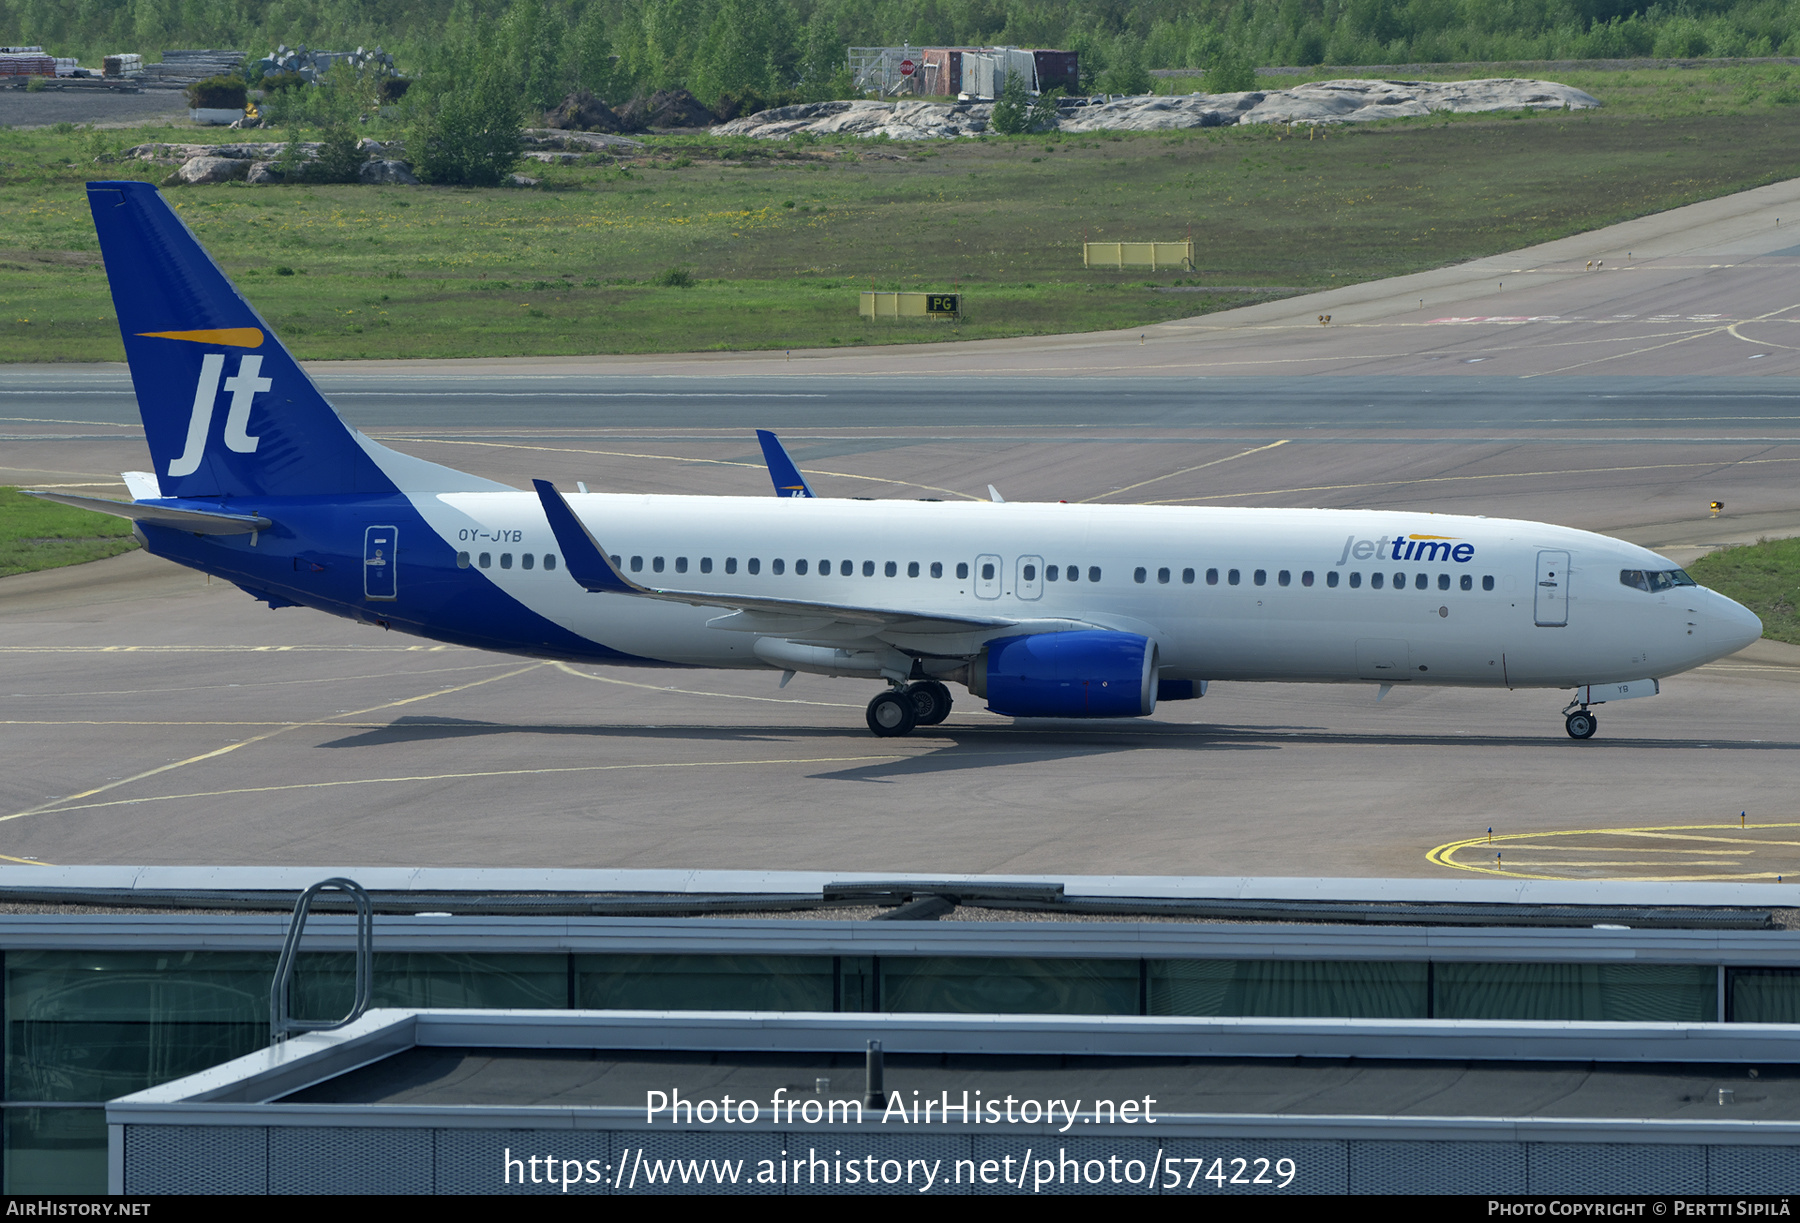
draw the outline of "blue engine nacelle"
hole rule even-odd
[[[1143,716],[1154,712],[1157,699],[1158,647],[1144,636],[1116,631],[1086,630],[1010,637],[989,641],[985,654],[986,696],[990,711],[1013,717],[1063,717],[1078,718]]]

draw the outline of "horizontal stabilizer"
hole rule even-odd
[[[259,515],[140,502],[119,502],[108,499],[47,491],[21,490],[28,495],[77,508],[170,527],[202,535],[248,534],[271,528],[273,521]]]

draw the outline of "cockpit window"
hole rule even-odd
[[[1648,592],[1660,592],[1674,587],[1697,586],[1696,582],[1683,570],[1676,569],[1665,571],[1621,570],[1620,579],[1622,585]]]

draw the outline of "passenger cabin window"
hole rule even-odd
[[[641,572],[643,568],[643,560],[642,556],[632,556],[630,562],[630,568],[632,572]]]
[[[470,553],[463,551],[458,553],[456,562],[458,567],[464,569],[469,568],[471,564],[471,558]]]
[[[794,566],[794,570],[797,575],[804,576],[808,574],[809,569],[807,560],[803,559],[797,559]]]
[[[1462,574],[1460,580],[1460,589],[1465,592],[1473,590],[1473,575],[1467,574]]]
[[[785,561],[781,558],[776,558],[771,560],[770,565],[772,575],[779,576],[783,574],[785,570]]]
[[[1277,578],[1279,586],[1286,587],[1290,585],[1291,581],[1291,576],[1290,571],[1284,570],[1278,572]]]
[[[1491,575],[1484,575],[1482,579],[1482,590],[1491,592],[1495,587],[1495,578]]]
[[[1448,573],[1438,575],[1437,585],[1439,590],[1449,590],[1451,587],[1451,578]]]
[[[1145,583],[1147,579],[1147,570],[1143,567],[1137,567],[1134,571],[1134,582],[1141,584]]]
[[[512,568],[513,561],[513,557],[511,553],[502,553],[500,557],[500,567],[504,570]]]
[[[1097,566],[1090,566],[1088,569],[1088,581],[1091,583],[1097,583],[1101,581],[1102,573],[1101,568]]]
[[[1227,580],[1229,585],[1236,586],[1240,584],[1240,571],[1236,569],[1230,569],[1227,574]]]
[[[557,559],[555,554],[545,554],[543,566],[544,569],[554,571],[557,567]]]
[[[839,572],[841,576],[851,576],[854,571],[854,565],[852,561],[846,560],[842,560],[840,564]]]
[[[1196,571],[1192,568],[1184,568],[1182,575],[1182,580],[1184,584],[1194,584],[1196,577]]]
[[[527,553],[521,555],[521,569],[529,570],[533,568],[535,559],[534,554]]]
[[[684,557],[678,557],[675,561],[675,572],[679,574],[684,574],[688,572],[688,558]]]
[[[1429,589],[1430,584],[1430,575],[1423,573],[1419,573],[1415,575],[1415,588],[1421,590]]]
[[[1397,590],[1405,590],[1407,585],[1406,576],[1403,572],[1396,572],[1394,575],[1394,588]]]
[[[701,574],[711,574],[713,570],[713,560],[709,557],[704,557],[700,559],[699,567]]]
[[[897,564],[893,561],[889,561],[885,563],[884,571],[884,575],[891,578],[897,576]],[[916,566],[915,568],[915,577],[916,575]]]
[[[1313,571],[1303,571],[1301,577],[1301,583],[1303,587],[1312,587],[1314,584],[1314,575]]]
[[[1157,569],[1157,579],[1160,584],[1168,584],[1171,579],[1171,572],[1167,567]]]
[[[965,562],[959,562],[956,567],[956,576],[959,580],[966,579],[969,573],[969,565]]]
[[[761,563],[759,558],[752,557],[747,559],[746,566],[746,572],[750,575],[757,575],[760,571]]]
[[[1370,585],[1371,589],[1383,589],[1385,582],[1385,575],[1379,572],[1375,572],[1370,575]],[[1353,586],[1354,584],[1354,574],[1353,576]]]
[[[1362,574],[1358,571],[1352,571],[1349,575],[1348,583],[1351,589],[1361,588],[1362,583]]]
[[[981,578],[985,581],[992,581],[995,576],[995,565],[990,562],[983,564],[981,570]]]
[[[1328,570],[1326,576],[1326,584],[1328,588],[1336,588],[1339,584],[1340,579],[1339,574],[1336,570]]]
[[[1256,586],[1261,586],[1266,585],[1267,579],[1267,571],[1260,569],[1254,571],[1253,576],[1253,581]]]
[[[931,562],[929,571],[932,578],[937,579],[941,579],[943,575],[943,566],[941,562]]]
[[[865,560],[862,564],[862,570],[863,576],[868,577],[874,576],[875,568],[875,563],[870,560]]]
[[[921,571],[919,562],[914,561],[908,563],[907,576],[910,578],[918,578]]]
[[[486,569],[491,567],[492,561],[491,553],[484,552],[479,555],[478,560],[479,567]]]
[[[1059,580],[1059,567],[1054,565],[1046,566],[1045,575],[1047,581],[1055,582]]]
[[[738,562],[736,557],[728,557],[725,562],[724,571],[728,575],[736,573],[738,568]]]
[[[1206,572],[1206,583],[1209,585],[1218,585],[1219,571],[1215,568],[1209,568]]]
[[[658,556],[653,558],[652,563],[652,570],[656,573],[660,573],[664,571],[665,565],[665,558]]]
[[[818,564],[818,574],[821,576],[831,576],[833,571],[832,566],[832,562],[828,559],[821,559]]]
[[[1023,581],[1028,584],[1037,581],[1037,569],[1035,565],[1028,564],[1023,567],[1022,573]]]

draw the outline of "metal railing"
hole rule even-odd
[[[368,1010],[372,995],[372,947],[373,905],[368,893],[361,885],[347,878],[334,877],[315,884],[306,889],[297,900],[271,985],[270,1004],[270,1046],[277,1046],[294,1033],[332,1030],[352,1024]],[[324,891],[346,892],[355,903],[357,922],[354,1000],[350,1012],[339,1020],[308,1020],[293,1018],[290,1012],[290,991],[300,940],[314,898]]]

